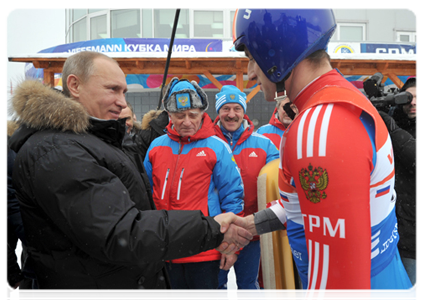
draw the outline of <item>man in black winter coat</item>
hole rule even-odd
[[[137,145],[143,160],[152,141],[156,138],[160,136],[165,134],[165,129],[169,122],[169,117],[168,113],[164,110],[151,110],[144,115],[142,119],[141,126],[141,130],[134,136],[134,140]]]
[[[411,103],[397,107],[393,113],[392,118],[384,112],[380,112],[390,134],[393,146],[395,165],[395,190],[397,194],[397,201],[396,210],[398,222],[399,241],[398,248],[405,268],[413,285],[416,283],[416,78],[413,77],[408,79],[400,91],[405,91],[410,92],[413,96]]]
[[[24,279],[24,276],[18,262],[15,250],[19,240],[23,242],[25,238],[24,236],[23,229],[22,220],[19,207],[19,203],[16,197],[16,194],[12,184],[13,164],[16,156],[15,152],[8,148],[7,159],[7,199],[8,197],[7,206],[7,249],[8,267],[7,278],[9,285],[13,288],[17,288]]]
[[[130,157],[122,150],[122,142],[125,132],[125,120],[118,120],[121,110],[127,106],[124,95],[127,89],[125,75],[114,60],[103,54],[94,52],[81,52],[68,57],[62,72],[64,95],[34,81],[23,82],[15,91],[13,105],[20,126],[10,138],[10,146],[17,154],[14,166],[13,181],[20,205],[29,254],[33,260],[39,288],[46,289],[135,289],[139,288],[160,289],[169,287],[163,261],[192,255],[216,247],[224,253],[232,253],[247,244],[252,237],[247,231],[230,223],[238,218],[232,214],[221,214],[214,218],[206,217],[199,211],[157,211],[152,200],[149,183],[138,157]]]
[[[141,162],[144,161],[145,156],[150,145],[153,140],[158,137],[165,134],[165,129],[169,122],[169,117],[167,112],[163,110],[151,110],[143,116],[140,126],[138,130],[131,135],[125,138],[124,143],[126,150],[130,153],[136,153],[141,157]]]

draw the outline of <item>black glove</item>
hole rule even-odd
[[[387,128],[389,133],[391,133],[398,129],[399,128],[394,119],[385,112],[381,111],[379,111],[379,113],[383,120]]]

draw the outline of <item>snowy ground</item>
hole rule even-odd
[[[228,296],[229,300],[235,300],[237,299],[236,294],[236,288],[235,273],[233,268],[229,271],[228,280]],[[17,288],[10,296],[10,300],[19,300],[19,293]],[[19,243],[17,248],[16,249],[16,256],[19,257],[21,256],[21,250],[22,252],[21,244]]]

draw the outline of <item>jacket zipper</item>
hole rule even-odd
[[[180,196],[181,184],[184,171],[184,167],[181,172],[181,173],[178,186],[177,199],[178,201],[180,198]]]
[[[178,167],[180,156],[183,147],[182,142],[180,137],[179,142],[178,155],[177,160],[175,166],[174,172],[172,178],[171,185],[171,189],[174,185],[174,181],[176,176],[176,174]],[[171,194],[171,191],[170,192]],[[171,199],[170,200],[171,202]]]
[[[165,191],[168,179],[168,177],[170,169],[167,169],[167,171],[164,184],[162,192],[161,200],[165,199],[164,198]]]

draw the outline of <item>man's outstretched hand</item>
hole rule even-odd
[[[253,237],[253,234],[247,230],[249,224],[246,218],[239,217],[232,213],[226,213],[215,216],[214,219],[221,225],[221,232],[224,233],[224,238],[221,244],[215,249],[224,254],[233,254],[240,249],[246,246]]]

